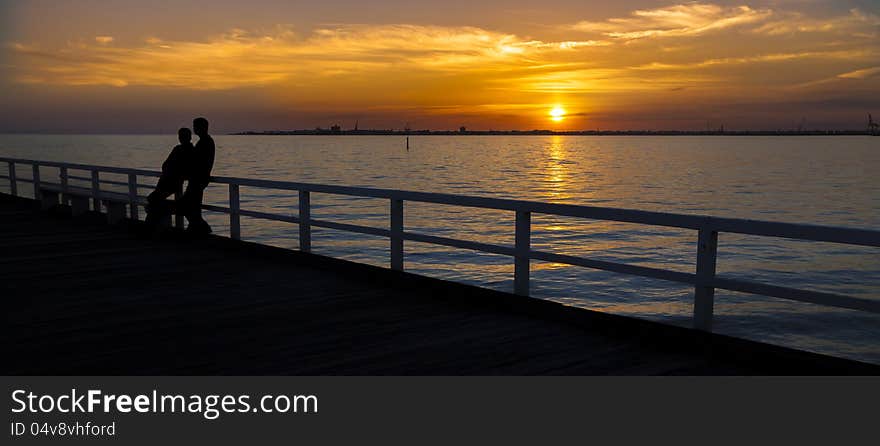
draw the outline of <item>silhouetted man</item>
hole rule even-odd
[[[147,215],[145,221],[151,225],[155,225],[172,212],[170,204],[167,200],[169,196],[182,190],[184,180],[190,179],[190,173],[192,169],[192,160],[195,149],[191,141],[193,133],[187,128],[181,128],[178,132],[178,137],[180,144],[174,147],[162,166],[162,173],[154,191],[148,195]]]
[[[201,117],[193,120],[193,131],[200,138],[194,148],[190,170],[188,185],[181,200],[182,213],[186,216],[189,223],[186,231],[197,234],[207,234],[212,232],[210,227],[201,215],[201,207],[204,190],[209,184],[215,156],[215,143],[208,133],[209,123],[205,118]]]

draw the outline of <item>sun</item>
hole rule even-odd
[[[549,111],[549,115],[554,122],[559,122],[564,119],[566,115],[566,111],[561,106],[557,105]]]

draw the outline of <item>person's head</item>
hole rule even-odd
[[[181,144],[184,144],[191,143],[192,136],[192,132],[187,128],[180,128],[178,131],[178,138]]]
[[[208,120],[202,117],[200,117],[193,120],[193,129],[195,134],[201,137],[208,134],[208,129],[209,125]]]

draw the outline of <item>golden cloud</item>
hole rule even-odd
[[[791,12],[777,13],[774,20],[770,20],[753,30],[754,32],[769,35],[787,35],[799,33],[825,33],[838,32],[853,37],[876,37],[876,27],[880,25],[880,16],[863,12],[857,9],[851,9],[848,15],[835,17],[813,18],[799,12]]]
[[[16,43],[10,47],[18,57],[24,60],[27,73],[18,78],[23,81],[73,85],[135,85],[186,88],[212,90],[266,85],[298,77],[312,75],[335,75],[392,69],[398,66],[419,67],[432,70],[455,70],[459,68],[507,63],[529,51],[543,47],[543,43],[518,39],[516,36],[467,27],[450,28],[407,25],[349,26],[332,29],[319,29],[306,39],[298,39],[292,31],[284,30],[269,34],[254,34],[237,29],[203,42],[183,41],[167,41],[152,37],[139,46],[106,46],[114,40],[107,35],[96,38],[97,45],[78,44],[52,50]],[[566,42],[563,47],[572,48],[590,43]]]
[[[843,79],[864,79],[880,75],[880,67],[873,67],[869,68],[856,70],[838,75],[837,77]]]
[[[695,36],[710,32],[763,21],[772,16],[773,12],[768,9],[755,10],[747,6],[727,7],[712,4],[688,3],[647,10],[635,10],[629,17],[613,18],[601,22],[583,21],[571,26],[575,30],[589,32],[600,32],[611,38],[624,39],[638,39],[650,37],[681,36]]]
[[[855,10],[837,17],[818,18],[784,11],[690,3],[635,11],[628,16],[563,26],[568,35],[549,40],[474,27],[410,25],[344,25],[320,28],[303,35],[286,26],[260,33],[237,28],[203,40],[167,40],[153,35],[131,44],[106,35],[53,49],[20,42],[6,46],[14,54],[13,76],[21,83],[71,86],[98,85],[119,87],[138,86],[172,89],[217,90],[268,88],[274,101],[325,105],[345,103],[359,107],[418,107],[438,113],[465,110],[519,110],[527,104],[541,104],[560,95],[591,95],[598,107],[602,95],[641,95],[657,98],[671,91],[716,98],[742,88],[783,91],[792,84],[808,86],[832,78],[862,81],[876,74],[878,17]],[[830,32],[859,38],[827,39]],[[778,75],[781,64],[788,68],[786,80]],[[736,33],[737,45],[729,45],[729,33]],[[797,39],[790,39],[790,32],[804,33]]]

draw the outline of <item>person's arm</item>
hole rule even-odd
[[[178,166],[176,166],[179,153],[180,145],[174,147],[162,165],[162,171],[163,175],[167,175],[174,171],[176,171]]]

